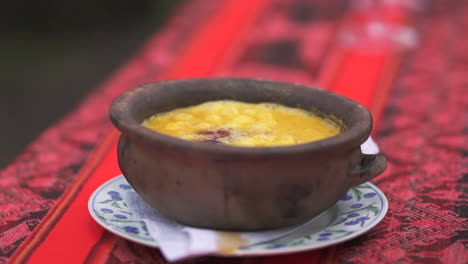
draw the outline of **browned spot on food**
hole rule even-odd
[[[199,141],[202,142],[218,144],[222,144],[224,143],[218,139],[220,139],[229,137],[231,135],[230,131],[224,129],[221,129],[217,130],[203,130],[196,133],[203,136],[203,139]]]
[[[229,137],[230,136],[230,132],[228,130],[220,129],[218,130],[205,130],[197,132],[200,135],[206,136],[208,140],[209,139],[214,139],[214,140],[222,138]]]

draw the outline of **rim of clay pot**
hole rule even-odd
[[[129,137],[154,146],[165,147],[170,147],[174,149],[187,149],[217,154],[244,155],[248,156],[255,155],[278,155],[309,152],[310,153],[333,149],[342,148],[346,150],[356,147],[363,143],[368,137],[372,128],[372,117],[369,111],[362,105],[355,101],[340,95],[315,87],[298,84],[250,78],[191,78],[187,79],[167,80],[145,84],[131,89],[124,92],[113,101],[110,107],[110,118],[115,127],[123,134]],[[175,86],[186,82],[198,82],[202,84],[205,82],[258,82],[264,85],[272,84],[277,85],[283,85],[293,89],[310,89],[330,98],[343,106],[353,110],[355,112],[352,124],[345,122],[347,128],[338,135],[315,141],[293,145],[264,147],[255,147],[235,146],[224,144],[214,144],[202,142],[189,141],[164,134],[145,127],[141,124],[143,120],[157,113],[156,112],[137,121],[135,110],[136,105],[142,102],[140,100],[151,100],[145,96],[149,90],[157,90],[169,86],[173,89],[177,89]]]

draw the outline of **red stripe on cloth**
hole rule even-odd
[[[103,230],[88,214],[87,202],[92,193],[104,182],[121,173],[117,165],[117,159],[116,145],[114,143],[112,147],[84,185],[78,195],[72,202],[67,210],[62,216],[60,220],[44,239],[40,246],[33,252],[28,262],[33,263],[64,263],[64,261],[70,262],[83,263],[92,247],[102,235]],[[114,132],[114,140],[116,135]]]
[[[96,168],[102,166],[102,159],[107,156],[110,149],[115,145],[115,141],[118,133],[114,132],[107,137],[97,148],[85,165],[80,171],[78,175],[75,179],[75,183],[70,186],[57,203],[49,212],[40,224],[10,259],[11,262],[20,263],[26,261],[38,246],[45,242],[48,234],[53,231],[57,224],[59,222],[63,219],[62,215],[68,210],[70,210],[70,204],[79,198],[77,195],[82,193],[87,190],[84,184],[85,180],[88,179],[89,174],[93,172]],[[78,236],[69,235],[76,229],[72,227],[66,231],[66,236],[69,237],[61,242],[65,245],[64,241],[75,238],[81,241],[87,238],[80,233]],[[86,201],[82,206],[87,207]],[[48,260],[51,260],[50,255]]]
[[[374,122],[374,127],[377,126],[381,113],[386,102],[391,84],[397,72],[401,57],[401,51],[393,50],[388,50],[385,52],[374,53],[355,50],[350,50],[346,51],[342,51],[342,60],[341,64],[337,69],[337,74],[328,85],[328,90],[332,91],[357,101],[365,106],[371,111]]]
[[[322,70],[319,75],[317,82],[317,86],[327,90],[330,90],[334,80],[340,69],[344,54],[343,48],[335,47],[334,48],[324,62],[324,66]]]
[[[339,78],[335,78],[331,85],[330,90],[337,93],[357,101],[358,102],[369,108],[373,99],[374,94],[383,73],[385,64],[389,57],[389,53],[383,53],[375,54],[360,52],[355,50],[345,51],[344,61],[340,68]]]
[[[383,72],[373,99],[370,108],[374,121],[374,127],[378,127],[379,121],[380,121],[380,117],[388,97],[390,89],[395,78],[401,61],[401,53],[399,52],[394,55],[395,56],[390,56],[388,60],[386,61],[385,66]]]
[[[393,49],[389,46],[385,49],[380,50],[368,51],[362,46],[358,48],[337,46],[332,53],[331,57],[326,61],[327,67],[322,72],[318,80],[318,84],[324,88],[352,99],[362,104],[370,110],[373,116],[375,126],[386,101],[391,82],[396,73],[400,60],[400,51]],[[263,264],[292,263],[306,263],[310,264],[321,263],[337,263],[336,250],[339,246],[329,248],[289,255],[268,257],[264,259]],[[392,12],[392,19],[404,21],[405,14]],[[355,19],[350,17],[349,23],[356,22]],[[403,12],[403,9],[399,9],[398,12]]]
[[[97,167],[95,163],[91,169],[89,163],[85,165],[86,170],[79,173],[86,173],[87,182],[79,190],[72,193],[76,194],[69,199],[58,202],[50,214],[23,245],[10,259],[12,262],[45,263],[81,263],[85,262],[94,263],[106,256],[113,246],[116,237],[101,239],[104,231],[89,215],[87,208],[87,202],[93,191],[105,182],[120,173],[116,157],[116,143],[117,133],[113,132],[110,137],[113,143],[110,151],[105,155],[92,156],[92,160],[102,161]],[[168,79],[209,76],[219,63],[223,63],[223,54],[229,51],[232,40],[244,32],[260,13],[267,2],[266,0],[228,0],[224,6],[188,45],[173,69],[158,79]],[[73,183],[70,188],[74,188],[77,184]],[[50,223],[49,219],[56,219]],[[62,208],[56,211],[55,208]]]
[[[395,72],[394,68],[396,60],[391,59],[396,55],[391,51],[376,54],[364,53],[357,50],[345,50],[338,47],[334,54],[337,54],[330,63],[334,66],[332,70],[323,72],[328,75],[320,78],[319,83],[329,90],[357,101],[369,108],[373,107],[372,112],[376,111],[380,112],[386,99],[388,87],[388,82]],[[335,247],[331,248],[282,256],[276,256],[265,258],[263,264],[296,263],[306,263],[310,264],[319,263],[336,263]],[[379,104],[373,103],[378,97]],[[379,109],[373,108],[378,106]],[[334,74],[330,71],[335,71]]]
[[[227,50],[231,50],[234,46],[235,40],[240,38],[248,29],[269,1],[263,0],[229,0],[224,7],[215,15],[211,21],[195,38],[184,55],[181,56],[178,64],[176,64],[177,71],[174,71],[162,77],[156,77],[155,80],[184,78],[193,77],[206,77],[212,75],[218,68],[218,66],[224,64],[228,58]]]
[[[81,172],[88,175],[94,168],[92,175],[100,175],[100,177],[90,177],[73,198],[58,202],[49,218],[43,220],[41,226],[37,227],[38,231],[33,234],[30,241],[25,241],[25,248],[20,248],[14,256],[10,260],[11,262],[50,263],[60,263],[74,261],[82,263],[96,240],[102,235],[103,229],[95,223],[87,213],[87,202],[93,191],[99,187],[104,182],[119,174],[120,170],[115,166],[117,153],[116,152],[115,141],[118,134],[114,131],[108,138],[105,144],[100,145],[103,151],[93,154],[91,160],[96,159],[99,165],[88,169],[91,164],[87,163]]]
[[[111,251],[115,244],[118,237],[113,234],[109,232],[103,232],[103,233],[99,241],[93,247],[89,252],[88,256],[84,262],[86,264],[101,263],[105,263],[109,256],[110,251]]]

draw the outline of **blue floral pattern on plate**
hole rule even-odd
[[[277,242],[273,241],[266,243],[244,247],[230,254],[239,256],[289,253],[325,247],[346,241],[365,233],[381,221],[387,212],[388,204],[386,197],[377,187],[370,183],[366,183],[350,189],[335,205],[336,217],[324,228],[285,242]],[[125,193],[133,190],[124,177],[120,175],[106,182],[95,191],[89,199],[88,208],[91,215],[96,221],[106,229],[122,237],[148,246],[157,247],[157,243],[149,234],[144,223],[135,217],[129,212],[125,199]]]
[[[119,176],[108,181],[95,191],[88,202],[88,208],[93,218],[106,229],[120,236],[122,236],[130,240],[150,246],[157,246],[157,244],[147,231],[145,224],[141,221],[134,218],[127,207],[126,201],[124,200],[125,192],[132,191],[134,190],[128,183],[123,176]]]

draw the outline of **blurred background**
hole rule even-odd
[[[45,129],[74,108],[81,98],[107,78],[111,73],[128,60],[154,31],[161,27],[173,10],[183,0],[141,0],[137,1],[119,0],[88,0],[74,1],[52,0],[35,1],[15,0],[0,3],[0,130],[0,169],[5,166]]]

